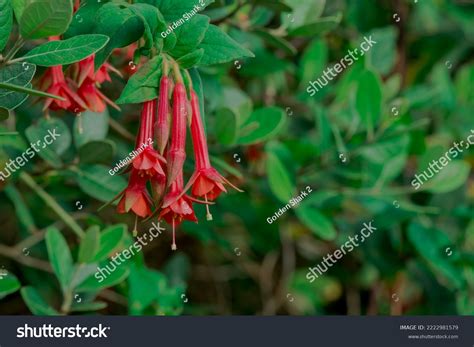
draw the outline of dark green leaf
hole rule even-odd
[[[74,140],[76,147],[79,148],[88,142],[96,140],[96,141],[105,139],[107,135],[108,131],[109,124],[108,123],[109,119],[109,115],[106,109],[103,113],[95,113],[90,111],[86,111],[81,114],[80,118],[76,117],[74,124],[74,131],[73,129]],[[81,132],[79,128],[83,128]]]
[[[209,29],[207,31],[203,40],[198,47],[203,48],[205,52],[200,64],[202,66],[218,64],[236,60],[237,59],[245,57],[254,57],[254,54],[239,44],[231,38],[218,27],[214,25],[209,25]]]
[[[11,2],[10,0],[0,0],[0,53],[4,49],[8,41],[12,29],[13,19],[13,14]]]
[[[116,146],[114,142],[110,140],[95,140],[89,142],[85,144],[79,148],[79,156],[81,164],[89,164],[94,163],[111,164],[116,148]]]
[[[134,103],[141,103],[148,100],[151,100],[158,97],[158,86],[159,88],[162,72],[161,66],[162,64],[162,56],[156,56],[141,67],[139,71],[132,76],[123,90],[121,96],[116,102],[117,104]]]
[[[93,33],[102,34],[108,36],[110,39],[106,46],[96,54],[95,61],[95,65],[96,69],[102,65],[111,53],[113,49],[117,48],[124,47],[138,40],[143,34],[145,29],[142,19],[138,16],[130,9],[114,3],[108,3],[100,8],[97,14],[97,22]]]
[[[183,56],[178,59],[177,60],[178,65],[179,64],[182,69],[188,69],[195,66],[196,65],[200,62],[204,54],[204,50],[202,48]]]
[[[177,41],[174,47],[170,52],[172,56],[178,58],[183,56],[189,53],[194,51],[204,38],[207,30],[209,26],[209,17],[201,15],[196,15],[184,24],[178,27],[174,32],[177,38]]]
[[[0,82],[22,87],[28,87],[36,71],[36,66],[25,62],[26,63],[16,63],[0,68]],[[11,110],[20,105],[28,96],[28,95],[5,89],[0,89],[0,107]]]
[[[66,40],[58,41],[51,41],[44,44],[33,49],[20,59],[42,66],[48,66],[67,65],[82,60],[87,57],[96,52],[105,46],[110,39],[104,35],[79,35]]]
[[[127,183],[123,177],[116,175],[110,175],[109,170],[111,168],[101,165],[82,165],[77,174],[77,178],[79,186],[85,193],[101,201],[106,202],[110,201],[126,187]]]
[[[69,25],[72,19],[73,7],[72,0],[36,0],[28,3],[23,11],[19,22],[20,26],[20,32],[23,37],[27,39],[34,39],[45,38],[51,36],[58,36],[65,32]]]

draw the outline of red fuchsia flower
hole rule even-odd
[[[178,82],[175,86],[173,94],[173,108],[172,131],[170,148],[168,152],[168,163],[167,178],[168,186],[170,186],[178,176],[183,167],[186,156],[185,150],[186,134],[186,127],[187,111],[186,104],[187,104],[185,87],[182,83]]]
[[[183,220],[198,222],[193,209],[192,201],[195,200],[183,193],[183,180],[182,169],[181,171],[171,185],[170,189],[163,201],[162,210],[159,215],[159,220],[164,219],[168,224],[172,225],[172,236],[173,242],[171,247],[174,251],[177,249],[175,235],[175,228],[181,224]]]
[[[71,112],[75,112],[75,110],[83,110],[87,108],[86,104],[74,90],[74,88],[71,82],[66,80],[61,66],[53,66],[46,71],[40,82],[40,88],[48,93],[61,96],[64,100],[60,100],[51,98],[46,98],[43,110],[51,109],[52,110],[57,111],[61,109],[67,110]]]
[[[107,103],[120,111],[120,108],[97,89],[100,84],[106,81],[111,81],[111,78],[107,70],[115,70],[108,64],[103,64],[96,73],[94,70],[94,61],[95,55],[93,54],[76,64],[78,68],[77,79],[77,84],[79,87],[77,93],[84,101],[89,110],[100,113],[104,111]]]
[[[192,195],[199,197],[204,197],[206,202],[215,200],[222,192],[227,192],[223,184],[227,184],[241,193],[242,191],[236,187],[221,175],[212,167],[210,162],[206,137],[200,113],[198,97],[194,91],[191,91],[191,105],[192,111],[191,132],[194,150],[194,154],[196,163],[195,170],[184,190],[187,191],[192,184]],[[209,211],[208,205],[206,205],[207,209],[207,220],[212,220],[212,216]]]
[[[167,76],[163,76],[160,83],[159,99],[158,110],[158,118],[156,124],[156,133],[157,145],[159,153],[163,154],[169,139],[170,129],[170,124],[171,118],[169,112],[169,102],[168,98],[169,88],[169,79]]]
[[[127,213],[131,211],[138,216],[144,218],[149,216],[152,214],[151,207],[152,202],[147,190],[147,178],[140,175],[138,170],[132,169],[130,176],[128,185],[126,189],[118,196],[122,198],[120,199],[117,209],[117,213]]]
[[[144,102],[141,117],[139,134],[136,145],[136,149],[139,153],[132,161],[133,168],[138,171],[140,175],[154,180],[166,182],[165,173],[162,166],[166,164],[166,160],[159,154],[155,150],[152,145],[154,132],[154,127],[156,112],[157,99]]]

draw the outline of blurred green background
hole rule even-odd
[[[199,224],[185,222],[178,231],[176,253],[170,250],[171,228],[164,224],[166,231],[102,283],[90,278],[81,283],[77,277],[66,292],[50,269],[54,262],[70,262],[84,279],[94,273],[96,267],[79,263],[80,242],[63,218],[58,219],[57,206],[85,230],[92,228],[100,233],[100,256],[96,258],[95,266],[106,263],[107,254],[126,248],[132,243],[133,218],[117,214],[113,207],[97,210],[125,186],[125,177],[108,175],[108,170],[132,150],[140,109],[136,104],[99,114],[83,113],[81,134],[74,114],[64,114],[49,121],[41,118],[41,105],[28,99],[2,126],[2,131],[17,130],[21,136],[0,135],[1,158],[4,162],[19,155],[26,147],[28,130],[40,132],[45,122],[57,122],[65,135],[2,185],[0,204],[0,265],[10,272],[0,283],[0,314],[59,314],[66,300],[70,302],[66,314],[201,315],[259,314],[325,315],[474,314],[474,152],[470,147],[417,191],[410,185],[414,177],[474,130],[474,3],[470,1],[324,0],[248,1],[221,0],[211,4],[203,13],[235,39],[254,53],[256,57],[218,66],[199,69],[204,91],[208,142],[215,167],[246,192],[224,194],[212,208],[214,221],[206,221],[203,206],[196,206]],[[373,220],[378,231],[311,284],[306,278],[307,268],[311,268],[361,230],[363,222]],[[378,44],[311,98],[306,91],[308,84],[362,43],[364,36],[371,36]],[[303,201],[270,224],[266,220],[308,186],[313,190]],[[116,100],[125,84],[125,79],[115,76],[112,84],[103,84],[106,95]],[[113,56],[110,61],[114,66],[129,65]],[[139,230],[146,233],[151,223],[139,223]],[[189,176],[194,164],[190,159],[184,167]],[[50,246],[43,239],[48,229],[51,235]],[[68,242],[58,239],[59,230]],[[72,260],[63,250],[70,248]]]

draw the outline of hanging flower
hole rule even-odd
[[[144,218],[150,216],[152,212],[151,207],[152,202],[147,190],[146,184],[147,180],[145,177],[140,176],[138,171],[132,169],[129,180],[128,187],[118,196],[121,198],[117,207],[117,213],[127,213],[131,211],[138,216]]]
[[[192,195],[204,198],[206,202],[215,200],[222,192],[226,192],[224,185],[226,184],[240,192],[243,192],[236,187],[221,175],[211,165],[208,150],[206,137],[200,113],[198,97],[194,91],[191,91],[191,105],[192,111],[191,132],[194,150],[194,154],[196,163],[195,170],[184,190],[187,191],[192,186]],[[212,217],[208,209],[207,214],[207,219],[212,221]]]
[[[61,66],[54,66],[47,69],[44,75],[40,81],[40,88],[51,94],[57,95],[63,98],[65,100],[60,100],[47,97],[43,108],[44,112],[48,109],[56,111],[63,109],[72,112],[77,112],[74,110],[84,111],[87,107],[87,106],[80,96],[75,92],[75,88],[71,82],[66,80]]]
[[[173,242],[171,247],[174,251],[177,249],[175,235],[175,228],[181,224],[183,220],[198,222],[194,212],[192,204],[192,198],[183,193],[183,183],[182,170],[171,185],[170,190],[164,199],[161,212],[160,211],[159,220],[164,219],[168,224],[172,225],[172,236]]]

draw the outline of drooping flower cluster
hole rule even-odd
[[[208,206],[223,192],[226,192],[225,184],[239,190],[213,168],[210,162],[206,137],[200,111],[198,98],[189,79],[189,98],[179,70],[174,72],[174,79],[167,75],[165,68],[161,79],[158,99],[144,102],[140,120],[140,126],[136,143],[136,149],[146,143],[154,143],[133,159],[129,167],[130,173],[128,186],[115,199],[120,199],[117,209],[119,213],[133,212],[136,216],[144,218],[158,216],[158,220],[164,220],[172,226],[173,236],[172,249],[176,251],[175,228],[185,220],[197,222],[197,218],[192,204],[197,203],[205,204],[207,209],[207,220],[213,220]],[[186,142],[187,124],[190,124],[191,135],[194,150],[195,170],[185,186],[183,168],[186,157]],[[149,194],[148,187],[150,187],[153,194]],[[172,97],[170,101],[170,93],[172,89]]]
[[[48,68],[39,82],[39,88],[51,94],[58,95],[65,100],[46,98],[43,111],[51,110],[56,111],[63,109],[77,114],[87,110],[95,112],[103,112],[108,104],[115,108],[120,109],[100,91],[101,84],[107,81],[112,81],[108,71],[114,70],[109,64],[105,63],[96,71],[94,71],[94,54],[71,66],[65,72],[61,65]],[[59,40],[58,36],[49,37],[49,41]]]

